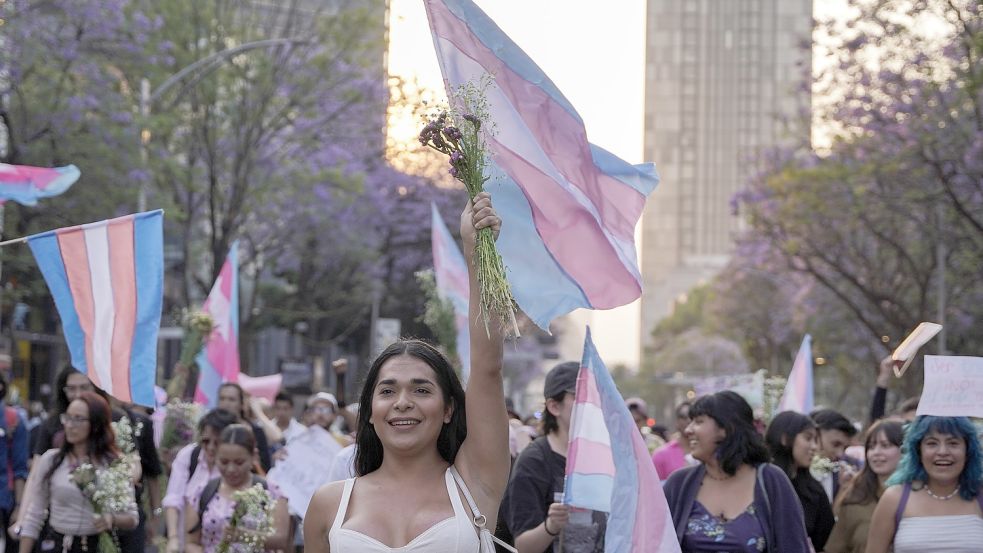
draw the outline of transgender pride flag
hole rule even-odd
[[[578,377],[575,403],[573,409],[566,469],[564,503],[575,507],[609,512],[604,546],[607,553],[680,553],[680,548],[659,478],[642,437],[611,376],[597,353],[588,327],[581,367]]]
[[[804,338],[795,359],[783,394],[776,410],[776,414],[785,411],[792,411],[808,415],[814,409],[813,362],[811,348],[811,336],[807,334]]]
[[[470,346],[468,316],[470,287],[467,267],[464,257],[438,211],[435,204],[431,203],[432,213],[432,248],[436,286],[441,297],[451,302],[453,306],[457,333],[456,338],[456,349],[461,363],[462,379],[466,384],[469,375],[470,359]]]
[[[160,323],[163,288],[163,250],[162,211],[158,210],[80,226],[59,229],[32,236],[27,240],[51,293],[60,316],[73,367],[88,376],[94,384],[119,400],[151,407],[155,406],[154,388],[157,362],[157,337]]]
[[[627,304],[641,296],[641,282],[634,242],[634,230],[647,196],[659,182],[653,165],[633,166],[588,142],[583,122],[575,109],[536,64],[504,34],[471,0],[424,0],[445,84],[451,89],[490,73],[495,78],[486,91],[490,117],[497,131],[488,141],[493,160],[488,188],[504,224],[497,245],[508,268],[507,274],[519,306],[539,326],[546,329],[553,318],[578,308],[607,309]]]
[[[65,191],[76,182],[80,175],[78,168],[73,165],[56,168],[46,168],[12,165],[0,163],[0,204],[7,200],[12,200],[24,205],[32,206],[37,204],[37,199],[59,195]]]
[[[211,315],[215,325],[211,335],[207,338],[203,350],[195,359],[199,369],[199,379],[195,394],[195,401],[210,407],[216,406],[218,397],[218,389],[224,382],[237,382],[240,371],[238,344],[238,325],[239,321],[238,300],[238,271],[237,248],[238,242],[234,242],[226,260],[203,306],[203,310]]]

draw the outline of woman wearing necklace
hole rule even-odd
[[[95,392],[82,392],[77,399],[71,401],[61,419],[65,432],[65,440],[61,448],[48,450],[35,465],[40,479],[31,491],[33,498],[21,521],[21,535],[19,549],[20,553],[31,553],[46,514],[54,535],[56,550],[69,553],[98,552],[98,534],[118,529],[131,529],[137,526],[138,516],[132,487],[127,486],[129,496],[122,501],[129,507],[123,512],[95,514],[92,504],[71,479],[72,471],[84,463],[92,464],[98,471],[110,465],[119,455],[115,443],[115,435],[111,426],[111,411],[107,402]]]
[[[913,422],[906,435],[900,464],[887,483],[890,487],[886,490],[875,508],[867,544],[866,553],[888,553],[893,543],[893,553],[964,553],[979,552],[983,542],[983,452],[973,424],[965,417],[920,416]]]
[[[733,553],[809,553],[810,546],[803,521],[802,508],[789,479],[781,469],[768,463],[769,455],[762,438],[755,429],[752,409],[742,397],[730,390],[699,398],[690,409],[691,421],[685,432],[694,457],[702,464],[674,472],[666,482],[664,488],[681,548],[683,553],[712,553],[722,551]]]

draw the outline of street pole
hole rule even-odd
[[[140,154],[141,166],[143,173],[139,186],[138,201],[138,212],[142,212],[146,211],[147,205],[147,190],[150,174],[148,160],[148,145],[150,137],[149,123],[150,105],[150,84],[148,78],[142,78],[140,85],[140,102],[139,109],[141,120],[143,126],[140,133]]]
[[[938,335],[938,355],[946,355],[947,351],[946,334],[946,306],[947,302],[946,293],[946,270],[945,263],[946,253],[945,242],[941,234],[936,241],[936,261],[938,274],[937,279],[937,316],[938,322],[942,327]],[[942,202],[936,203],[937,229],[941,233],[943,226],[943,222],[944,212]]]

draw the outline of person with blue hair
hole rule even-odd
[[[974,426],[967,417],[943,417],[923,415],[916,418],[906,432],[901,462],[887,483],[888,487],[879,501],[872,518],[866,553],[888,553],[892,545],[894,553],[970,553],[979,551],[983,542],[983,452]]]

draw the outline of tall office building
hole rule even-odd
[[[789,138],[779,115],[792,115],[811,101],[799,86],[811,71],[811,53],[805,45],[811,43],[812,0],[648,0],[644,158],[657,161],[662,181],[649,200],[644,213],[641,258],[644,287],[641,309],[641,366],[651,362],[651,332],[659,320],[667,316],[687,291],[714,276],[726,263],[743,221],[731,211],[731,199],[745,184],[755,168],[755,153]]]

